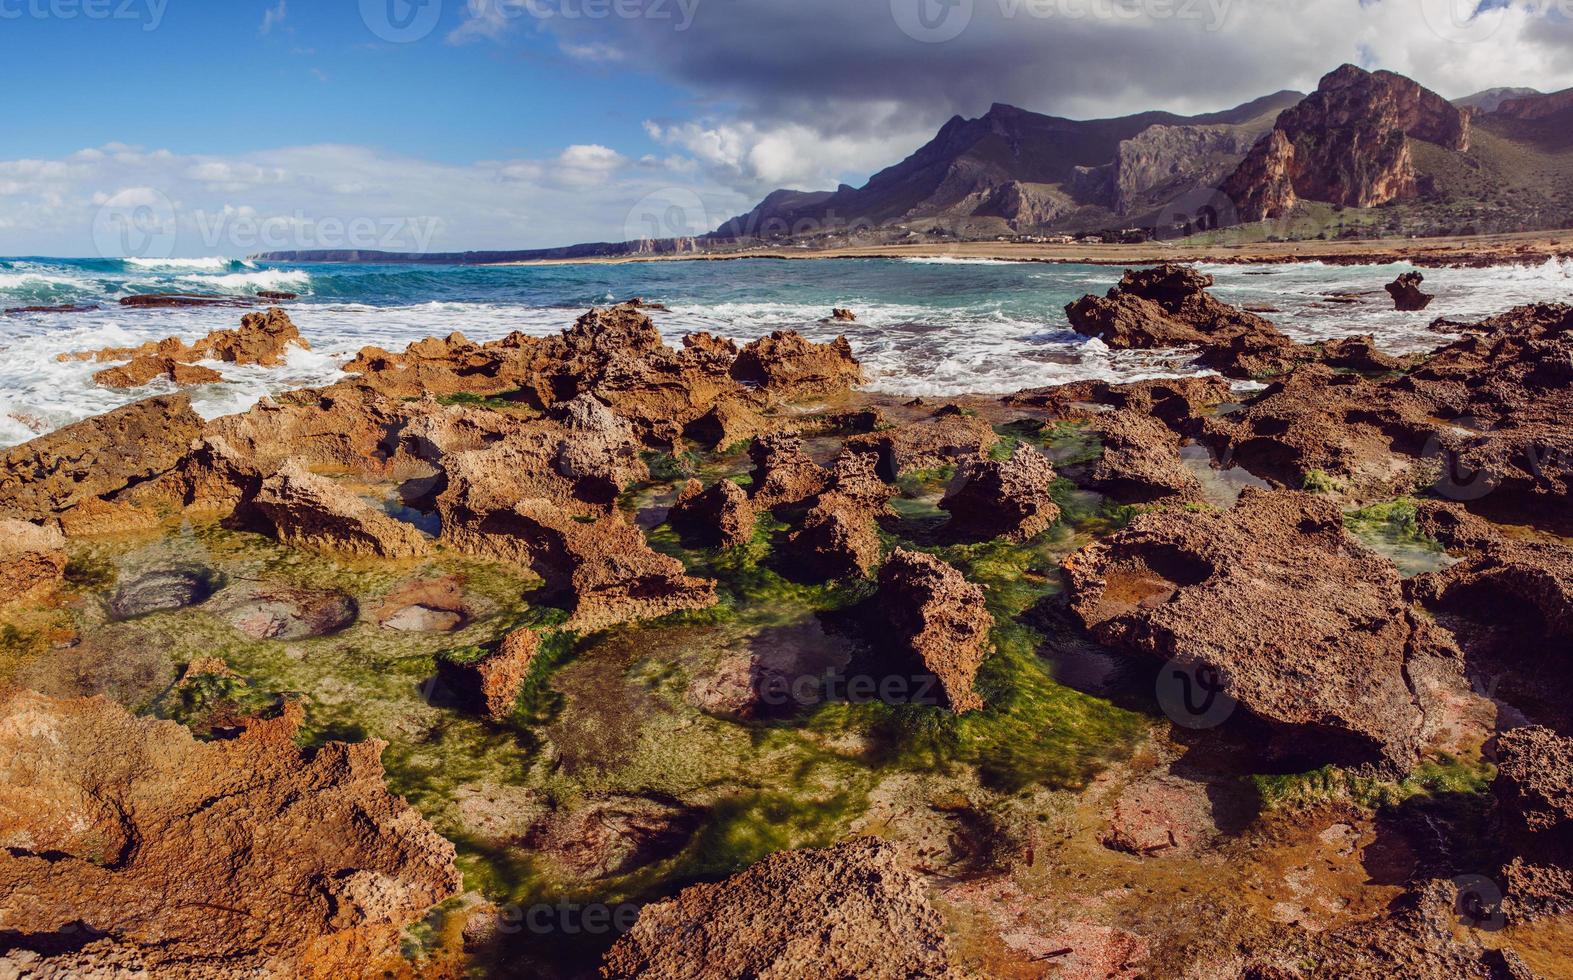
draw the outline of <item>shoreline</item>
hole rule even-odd
[[[1534,232],[1424,239],[1385,239],[1259,243],[1232,245],[1191,245],[1160,243],[1095,245],[998,242],[930,243],[911,245],[849,246],[825,249],[761,248],[740,251],[550,259],[487,263],[494,266],[618,265],[654,262],[734,261],[752,259],[787,261],[842,259],[945,259],[1101,265],[1140,265],[1167,262],[1222,264],[1284,264],[1315,261],[1327,265],[1379,265],[1405,262],[1425,268],[1445,268],[1534,265],[1555,259],[1573,258],[1573,230],[1562,232]]]

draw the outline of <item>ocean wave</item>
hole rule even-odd
[[[153,269],[195,269],[226,270],[236,265],[255,269],[255,264],[249,261],[241,261],[218,257],[190,258],[139,258],[131,257],[123,260],[128,266]]]
[[[255,272],[235,273],[220,275],[192,275],[179,277],[186,281],[198,282],[211,287],[240,291],[303,289],[311,283],[312,278],[309,272],[301,270],[265,270]]]
[[[10,291],[35,287],[39,285],[81,288],[89,284],[80,279],[47,273],[28,271],[0,273],[0,291]]]

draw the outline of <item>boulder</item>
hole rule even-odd
[[[263,312],[245,314],[238,329],[214,331],[190,346],[174,336],[131,348],[110,348],[61,356],[63,360],[128,361],[121,367],[99,372],[94,379],[101,385],[118,388],[139,386],[161,376],[182,385],[207,383],[222,380],[217,372],[195,365],[200,360],[217,360],[238,365],[283,366],[290,346],[311,349],[283,308],[273,307]],[[136,305],[233,305],[200,302],[188,303],[180,302],[184,297],[127,297],[151,301]],[[156,299],[170,300],[166,303],[150,302]]]
[[[830,472],[826,486],[798,526],[785,540],[785,551],[793,560],[793,573],[807,579],[820,581],[866,575],[878,562],[883,548],[876,528],[878,519],[889,514],[889,501],[897,492],[896,488],[880,480],[876,473],[877,457],[872,454],[845,450],[837,458]]]
[[[827,345],[811,343],[795,332],[778,331],[750,343],[741,350],[731,369],[731,376],[737,381],[789,401],[840,394],[863,382],[863,373],[845,337],[839,337]]]
[[[989,649],[989,633],[995,623],[986,608],[983,590],[965,579],[959,571],[932,555],[897,549],[880,571],[876,606],[885,628],[882,641],[917,672],[932,675],[938,680],[940,703],[958,714],[983,708],[983,699],[974,691],[973,680]]]
[[[1048,529],[1059,518],[1060,508],[1053,502],[1050,490],[1057,476],[1048,458],[1030,447],[1022,446],[1008,460],[970,459],[962,462],[939,506],[951,515],[948,527],[964,536],[984,539],[1000,537],[1019,544]]]
[[[797,432],[781,431],[756,438],[748,450],[753,467],[750,495],[756,506],[763,509],[799,504],[816,496],[823,491],[829,480],[829,474],[809,457],[805,450],[802,437]]]
[[[1023,390],[1004,399],[1006,404],[1031,406],[1046,409],[1055,417],[1074,418],[1096,414],[1100,408],[1129,409],[1140,415],[1152,416],[1179,433],[1185,432],[1199,419],[1212,415],[1216,406],[1235,399],[1230,382],[1213,374],[1173,379],[1158,379],[1116,385],[1105,381],[1087,381]]]
[[[192,409],[186,394],[146,399],[82,421],[6,450],[0,457],[0,515],[35,521],[50,518],[89,498],[106,496],[171,470],[181,461],[204,426],[203,421]]]
[[[1396,310],[1407,312],[1423,311],[1428,307],[1435,296],[1422,292],[1420,286],[1424,279],[1423,274],[1417,271],[1402,273],[1396,280],[1384,287],[1391,296]]]
[[[310,346],[283,308],[272,307],[264,311],[243,315],[239,329],[214,331],[194,346],[193,352],[201,357],[238,365],[282,366],[291,347],[309,350]]]
[[[1090,480],[1097,489],[1124,503],[1148,503],[1168,498],[1191,499],[1201,496],[1201,485],[1196,475],[1184,465],[1180,454],[1181,439],[1173,430],[1154,418],[1131,409],[1120,409],[1096,417],[1090,428],[1097,433],[1104,446],[1103,454],[1090,471]]]
[[[503,721],[512,713],[541,644],[541,634],[533,629],[521,628],[512,631],[504,637],[496,649],[475,657],[440,656],[437,662],[439,682],[453,693],[466,710],[478,712],[496,721]]]
[[[970,459],[983,459],[1000,439],[986,420],[948,405],[927,419],[849,439],[845,447],[855,452],[876,454],[879,459],[878,474],[890,482],[910,473],[936,469]]]
[[[462,887],[453,846],[434,833],[417,812],[383,786],[382,742],[328,743],[308,752],[294,742],[304,711],[293,702],[272,720],[249,719],[235,738],[200,743],[180,724],[133,716],[107,699],[59,700],[15,689],[0,696],[0,889],[0,934],[9,938],[0,957],[0,973],[71,976],[126,975],[210,976],[357,975],[405,968],[399,953],[400,931]]]
[[[715,582],[688,576],[681,562],[652,550],[641,531],[618,514],[583,520],[546,499],[524,499],[509,509],[490,512],[484,520],[484,553],[527,565],[543,578],[548,589],[558,594],[572,611],[566,628],[589,631],[631,621],[658,617],[681,610],[705,608],[716,603]],[[453,539],[462,546],[478,539],[468,535]]]
[[[741,486],[729,479],[721,479],[707,489],[697,480],[689,480],[667,517],[672,526],[711,547],[732,548],[746,543],[753,539],[757,516],[754,506]]]
[[[897,863],[895,847],[865,836],[825,849],[780,852],[723,881],[691,886],[670,899],[645,906],[636,924],[605,955],[600,975],[608,980],[684,980],[695,977],[953,977],[944,922],[928,901],[922,881]]]
[[[5,597],[0,604],[27,598],[62,582],[67,559],[64,536],[56,529],[23,521],[0,518],[0,580],[5,581]]]
[[[1340,508],[1321,497],[1246,489],[1230,512],[1167,510],[1141,515],[1128,528],[1071,556],[1062,564],[1072,610],[1098,642],[1115,649],[1216,673],[1223,693],[1282,736],[1277,747],[1297,762],[1377,765],[1405,772],[1415,761],[1423,715],[1406,676],[1406,655],[1417,627],[1405,600],[1400,575],[1389,561],[1367,551],[1345,532]]]
[[[430,553],[430,542],[416,528],[393,518],[327,478],[312,473],[292,462],[265,481],[251,504],[274,529],[281,543],[291,546],[353,555],[396,559],[420,557]]]
[[[1297,346],[1268,321],[1215,299],[1206,292],[1214,283],[1213,277],[1186,266],[1166,263],[1149,269],[1127,270],[1120,282],[1103,297],[1089,295],[1065,307],[1071,326],[1080,334],[1097,337],[1114,349],[1145,349],[1196,346],[1226,350],[1238,340],[1246,345],[1224,362],[1237,361],[1244,350],[1253,350],[1258,358],[1262,350],[1291,349]]]

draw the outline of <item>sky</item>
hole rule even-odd
[[[408,251],[526,248],[704,232],[778,188],[823,189],[862,181],[921,146],[951,115],[980,116],[994,101],[1080,119],[1159,109],[1188,113],[1221,109],[1282,89],[1313,90],[1319,77],[1345,62],[1402,72],[1451,98],[1494,86],[1573,88],[1573,0],[0,0],[0,83],[9,95],[0,134],[0,255],[228,257],[297,248],[375,248]]]

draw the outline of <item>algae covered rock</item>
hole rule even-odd
[[[502,720],[512,713],[542,642],[542,634],[532,629],[522,628],[510,632],[498,645],[495,651],[467,649],[448,653],[437,658],[438,679],[466,709],[481,713],[494,720]]]
[[[1001,537],[1016,543],[1024,542],[1050,527],[1059,517],[1060,509],[1052,500],[1050,490],[1057,477],[1049,458],[1029,447],[1021,447],[1006,461],[975,459],[963,461],[939,506],[951,514],[951,527],[965,535],[981,538]]]
[[[745,490],[732,480],[721,479],[706,489],[699,480],[691,480],[686,483],[668,517],[669,523],[681,532],[691,535],[710,547],[731,548],[752,540],[757,518],[757,513]]]

